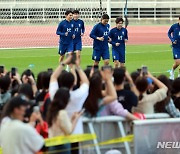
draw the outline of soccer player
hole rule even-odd
[[[178,67],[180,64],[180,17],[179,15],[179,19],[178,23],[173,24],[170,28],[168,32],[168,36],[172,43],[172,48],[173,52],[174,62],[172,69],[170,72],[170,79],[174,80],[174,72],[177,67],[178,69]],[[179,73],[178,77],[180,77],[180,70],[179,68]]]
[[[93,53],[92,58],[94,61],[94,65],[96,66],[98,65],[100,60],[101,60],[101,56],[102,57],[104,61],[104,65],[108,65],[109,63],[109,57],[110,59],[108,43],[109,37],[108,38],[109,30],[110,27],[108,23],[109,21],[109,16],[107,14],[103,14],[101,18],[101,22],[95,25],[92,30],[90,34],[90,36],[93,40],[94,38],[93,47]]]
[[[80,12],[78,10],[74,10],[73,13],[74,28],[75,32],[75,38],[73,40],[73,49],[75,53],[76,51],[77,58],[80,58],[80,53],[82,49],[82,38],[80,38],[84,35],[85,29],[83,20],[79,19],[79,16]]]
[[[74,33],[74,25],[72,20],[73,16],[73,15],[72,11],[68,10],[65,13],[65,15],[66,19],[60,22],[57,29],[56,34],[60,36],[59,45],[59,52],[58,52],[60,55],[59,62],[62,62],[64,58],[64,56],[66,52],[70,53],[73,52],[73,40],[75,36]]]
[[[125,44],[128,40],[128,32],[126,28],[122,27],[123,26],[123,22],[124,22],[122,18],[121,17],[117,17],[119,18],[116,18],[115,23],[116,23],[116,27],[112,29],[111,30],[109,34],[110,39],[111,37],[111,42],[110,42],[112,45],[112,55],[115,67],[115,68],[122,67],[124,66],[125,62]]]

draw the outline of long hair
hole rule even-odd
[[[100,74],[98,73],[94,73],[92,77],[91,76],[90,81],[89,94],[85,102],[84,106],[86,110],[92,117],[97,115],[95,114],[97,113],[99,108],[98,103],[101,98],[102,100],[103,95],[102,97],[102,79]]]
[[[135,82],[137,90],[140,92],[139,99],[140,100],[144,99],[143,98],[143,93],[147,90],[148,86],[148,82],[146,77],[143,77],[139,76],[136,80],[136,82]]]
[[[165,108],[166,104],[168,104],[170,102],[171,96],[171,91],[172,87],[169,79],[164,75],[161,75],[157,78],[168,87],[167,96],[165,99],[160,102],[157,102],[154,106],[156,112],[165,112]],[[158,89],[157,85],[156,87],[155,85],[154,91]]]
[[[69,90],[67,88],[63,87],[61,87],[56,93],[53,100],[50,105],[48,110],[47,117],[47,122],[50,128],[52,125],[54,120],[55,121],[57,117],[59,111],[65,109],[69,101],[70,95]]]

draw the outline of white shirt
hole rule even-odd
[[[85,101],[88,96],[89,90],[89,85],[87,83],[83,83],[77,90],[71,91],[70,92],[70,100],[66,108],[66,112],[67,111],[70,118],[71,118],[74,112],[79,112],[82,108]],[[52,100],[56,92],[59,88],[58,86],[58,82],[51,82],[49,87],[49,91],[51,100]],[[82,117],[80,117],[73,132],[73,134],[83,134],[83,128]]]
[[[23,123],[22,121],[16,120],[11,120],[2,125],[0,132],[0,148],[1,146],[3,150],[3,154],[34,154],[34,153],[39,151],[43,146],[44,144],[44,140],[36,131],[33,127],[28,124]]]

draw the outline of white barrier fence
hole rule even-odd
[[[85,149],[83,149],[83,154],[104,154],[106,150],[107,151],[111,149],[117,149],[123,152],[124,153],[129,154],[134,153],[132,149],[133,149],[133,143],[124,142],[124,143],[115,144],[103,146],[100,146],[96,143],[103,141],[125,136],[133,133],[132,128],[132,122],[128,121],[125,119],[121,117],[115,116],[108,116],[106,117],[101,117],[89,119],[90,118],[83,118],[83,122],[84,130],[85,133],[94,133],[97,135],[97,139],[92,140],[94,145],[95,143],[95,147],[92,148],[92,147]],[[167,114],[165,113],[160,113],[158,114],[151,114],[145,115],[146,119],[163,119],[163,120],[171,117]],[[143,120],[140,122],[144,122],[148,120]],[[87,143],[91,143],[92,145],[92,141]]]

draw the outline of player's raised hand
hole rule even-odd
[[[67,33],[66,31],[65,36],[68,36],[68,32]]]
[[[117,46],[118,46],[121,44],[119,43],[114,44]]]
[[[104,41],[104,37],[97,37],[97,40],[102,41]]]

